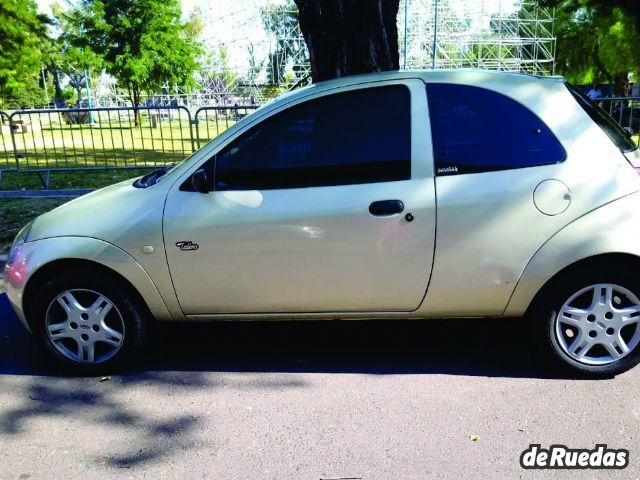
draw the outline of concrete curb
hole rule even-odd
[[[93,191],[93,189],[69,189],[67,190],[12,190],[0,191],[0,199],[5,198],[75,198],[84,195]]]

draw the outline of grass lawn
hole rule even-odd
[[[26,224],[37,216],[71,200],[67,198],[43,199],[28,198],[30,199],[0,199],[0,254],[6,253],[18,231]]]

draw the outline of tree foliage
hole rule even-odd
[[[133,106],[139,105],[142,93],[154,93],[160,90],[165,83],[185,87],[191,85],[193,72],[198,68],[197,58],[201,51],[200,46],[190,34],[189,26],[181,20],[180,0],[82,0],[79,12],[80,46],[90,50],[101,57],[107,71],[117,79],[119,85],[127,90]],[[136,123],[140,123],[137,116]]]
[[[630,22],[634,25],[637,30],[640,30],[640,2],[637,0],[539,0],[542,6],[560,7],[566,11],[576,11],[582,8],[589,8],[603,15],[609,15],[616,10],[621,11]]]
[[[582,84],[597,82],[616,84],[620,77],[625,76],[630,72],[640,72],[640,3],[636,0],[631,1],[581,0],[547,0],[546,4],[557,7],[556,14],[556,33],[557,37],[556,58],[558,73],[565,75],[570,81]]]
[[[82,27],[82,16],[79,10],[65,11],[54,5],[53,9],[53,23],[59,32],[58,36],[55,41],[56,51],[51,60],[49,68],[57,79],[61,76],[67,76],[70,86],[76,91],[78,103],[82,98],[81,91],[87,83],[91,83],[91,79],[100,73],[104,65],[102,58],[91,49],[84,46],[90,40],[85,38],[86,34]],[[56,85],[56,98],[64,94]]]
[[[21,106],[32,105],[41,101],[43,97],[43,92],[39,86],[42,65],[46,62],[50,47],[47,32],[48,18],[37,13],[36,3],[32,0],[1,0],[0,5],[0,96],[12,100]]]

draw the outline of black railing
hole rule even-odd
[[[640,131],[640,97],[604,97],[593,100],[602,108],[618,123],[623,127],[629,130],[630,133],[637,135]]]
[[[150,106],[146,107],[117,107],[29,110],[22,110],[11,113],[0,112],[2,135],[0,139],[0,171],[52,171],[99,169],[155,168],[180,161],[208,141],[257,108],[240,106],[206,107],[197,111],[195,116],[184,106]]]

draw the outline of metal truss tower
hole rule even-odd
[[[210,0],[199,10],[205,27],[202,40],[208,52],[219,55],[224,51],[224,61],[213,61],[210,70],[202,72],[196,79],[201,87],[197,90],[205,102],[210,95],[226,97],[226,103],[235,102],[245,103],[252,102],[260,103],[271,97],[303,83],[311,76],[307,49],[297,21],[297,9],[293,0]]]
[[[554,30],[554,10],[538,6],[537,0],[401,0],[398,23],[399,28],[401,65],[405,69],[426,68],[476,68],[512,71],[543,75],[554,74],[555,43]]]

